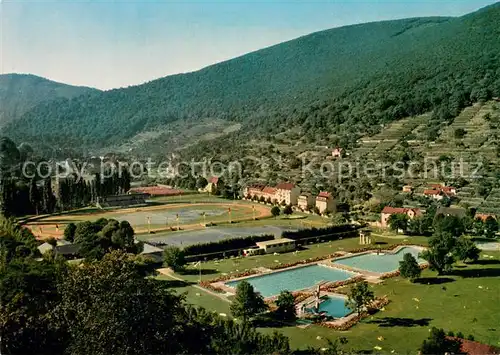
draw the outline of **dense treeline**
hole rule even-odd
[[[78,255],[88,260],[100,260],[108,253],[114,250],[122,250],[129,253],[138,254],[143,250],[143,244],[139,242],[136,243],[134,237],[135,233],[129,222],[125,221],[118,222],[118,220],[101,218],[94,222],[86,221],[75,224],[71,223],[66,226],[64,233],[64,239],[78,246]]]
[[[0,212],[5,216],[21,216],[31,214],[49,214],[58,211],[64,211],[87,206],[96,202],[101,197],[126,193],[130,188],[131,178],[130,173],[126,168],[119,172],[104,171],[105,176],[97,173],[90,179],[74,174],[64,177],[53,174],[40,168],[41,164],[35,169],[31,164],[29,169],[23,166],[31,157],[31,148],[26,145],[17,146],[13,141],[5,137],[0,137]],[[49,168],[45,165],[46,170]]]
[[[296,231],[285,231],[281,234],[283,238],[287,238],[295,240],[301,240],[310,238],[319,237],[326,239],[329,237],[346,237],[343,234],[356,231],[359,227],[354,225],[344,224],[345,225],[328,226],[330,227],[318,228],[303,229]]]
[[[235,249],[240,249],[247,248],[253,246],[258,242],[268,241],[274,239],[274,235],[261,235],[257,236],[251,236],[243,238],[234,238],[226,239],[216,242],[203,243],[191,245],[184,248],[183,251],[186,256],[222,252]]]
[[[195,308],[185,303],[184,296],[177,295],[168,289],[168,283],[149,276],[148,269],[141,259],[118,249],[105,255],[102,260],[85,261],[79,265],[70,265],[63,259],[48,253],[40,260],[31,251],[35,250],[33,234],[10,222],[0,221],[0,243],[2,254],[0,266],[0,331],[2,335],[0,350],[3,354],[223,354],[292,354],[288,339],[280,334],[265,335],[258,332],[249,321],[235,322],[199,308]],[[300,354],[318,354],[320,349],[310,349]]]
[[[32,140],[42,134],[48,143],[59,145],[71,144],[107,146],[119,143],[141,131],[156,129],[162,125],[181,119],[198,119],[212,117],[243,122],[243,129],[235,135],[239,144],[251,135],[272,136],[291,127],[299,127],[304,138],[309,141],[329,137],[345,145],[352,144],[361,132],[372,133],[380,129],[380,125],[403,117],[433,111],[432,127],[444,123],[470,103],[500,96],[500,42],[500,5],[496,4],[475,13],[458,18],[420,18],[355,25],[316,33],[209,67],[194,73],[171,76],[138,86],[38,105],[14,124],[8,126],[6,131],[14,137]]]

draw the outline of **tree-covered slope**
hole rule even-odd
[[[379,124],[404,117],[435,110],[434,121],[444,121],[473,101],[482,100],[500,93],[500,6],[497,4],[461,18],[420,18],[381,22],[350,26],[319,32],[255,52],[191,73],[166,77],[138,86],[39,105],[5,130],[7,134],[18,140],[31,139],[41,133],[47,140],[62,145],[61,135],[74,144],[105,146],[119,143],[136,134],[182,118],[201,119],[214,118],[235,120],[244,123],[240,135],[246,132],[271,134],[296,126],[312,140],[334,134],[354,137],[360,132],[374,130]]]
[[[94,92],[98,92],[98,90],[92,89],[85,87],[78,87],[59,83],[32,75],[16,74],[5,74],[0,76],[0,128],[9,122],[13,122],[18,118],[41,102],[51,101],[60,98],[71,98],[85,93]]]

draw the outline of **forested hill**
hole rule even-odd
[[[15,123],[6,127],[5,133],[18,141],[35,141],[38,134],[43,134],[46,142],[79,144],[90,146],[107,146],[119,143],[142,131],[157,129],[161,125],[183,118],[198,119],[220,118],[242,122],[243,126],[239,134],[270,134],[296,126],[312,139],[336,135],[346,138],[354,138],[362,131],[369,132],[385,122],[434,110],[434,120],[442,122],[452,117],[472,102],[500,95],[500,3],[459,18],[419,18],[354,25],[315,33],[249,54],[191,73],[166,77],[142,85],[38,105]]]
[[[82,87],[73,86],[60,83],[45,79],[34,75],[14,74],[5,74],[0,76],[0,128],[9,122],[13,122],[18,118],[41,102],[51,101],[60,98],[71,98],[85,93],[98,92],[98,90]]]

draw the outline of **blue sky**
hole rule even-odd
[[[373,0],[313,1],[304,0],[274,1],[244,1],[240,0],[224,1],[190,1],[148,0],[134,1],[90,0],[86,1],[62,0],[43,1],[37,0],[0,0],[0,39],[0,73],[20,72],[31,73],[70,84],[91,86],[106,89],[137,84],[171,74],[196,70],[208,65],[316,31],[351,24],[390,19],[423,16],[459,16],[493,3],[499,0],[477,0],[377,1]]]

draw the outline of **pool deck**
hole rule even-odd
[[[258,272],[258,273],[247,276],[245,276],[223,281],[218,281],[211,284],[214,287],[225,291],[227,296],[234,295],[236,289],[227,285],[228,282],[232,282],[251,279],[257,277],[297,269],[315,265],[320,265],[331,268],[336,269],[340,269],[334,266],[320,262],[310,262],[312,263],[301,264],[286,268],[279,269],[275,269],[275,270],[262,267],[255,268],[254,270]],[[325,286],[330,283],[335,283],[331,281],[325,280],[312,286],[302,289],[297,289],[290,292],[302,292],[313,291],[317,289],[318,285]],[[348,280],[359,276],[359,273],[348,270],[344,270],[356,274],[351,277],[345,280]],[[279,295],[272,295],[274,296],[265,297],[266,301],[272,300]]]
[[[381,282],[380,277],[385,274],[396,271],[396,270],[385,272],[376,272],[336,263],[336,261],[369,254],[373,254],[377,252],[377,250],[370,250],[365,252],[355,253],[349,254],[328,260],[324,260],[325,264],[329,265],[333,267],[361,274],[365,277],[367,281],[376,283]],[[414,245],[401,245],[392,250],[383,250],[382,254],[390,254],[395,255],[400,251],[405,248],[410,248],[417,249],[421,251],[426,250],[423,247]],[[418,264],[424,264],[423,262]]]
[[[251,279],[257,277],[306,267],[314,265],[320,265],[353,273],[353,276],[345,280],[346,281],[361,276],[368,282],[373,283],[378,283],[383,282],[381,276],[391,272],[383,273],[379,273],[352,267],[336,263],[337,260],[368,254],[372,254],[376,252],[376,250],[369,250],[358,253],[345,253],[345,255],[334,258],[297,265],[291,267],[273,270],[268,268],[260,267],[254,269],[258,273],[247,276],[244,276],[222,281],[218,281],[210,284],[213,288],[219,289],[225,292],[225,296],[231,296],[235,294],[235,288],[228,286],[227,283],[232,282]],[[315,285],[303,289],[291,290],[291,292],[315,292],[318,286],[326,287],[330,284],[336,283],[336,281],[329,281],[325,280],[315,284]],[[382,254],[396,254],[401,250],[408,247],[421,250],[426,249],[422,247],[414,245],[401,245],[392,250],[384,250]],[[276,298],[278,296],[276,295],[265,297],[265,301],[270,301]]]

